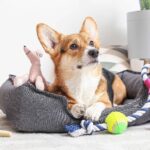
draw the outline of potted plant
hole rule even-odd
[[[150,0],[140,0],[139,2],[141,9],[140,11],[129,12],[127,15],[127,32],[128,44],[128,48],[129,58],[133,59],[134,58],[138,58],[148,60],[146,59],[150,59]]]
[[[150,0],[140,0],[140,4],[141,10],[149,10],[150,8]]]

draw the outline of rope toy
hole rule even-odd
[[[118,134],[123,133],[126,129],[128,125],[128,123],[132,122],[138,119],[142,116],[147,112],[150,110],[150,79],[148,75],[150,67],[150,64],[145,64],[142,68],[141,74],[142,80],[143,78],[144,83],[148,90],[148,96],[146,101],[144,105],[138,110],[134,113],[126,117],[125,115],[119,112],[111,112],[106,118],[105,123],[95,123],[95,125],[92,121],[88,120],[82,120],[80,124],[75,124],[65,125],[65,129],[68,134],[73,137],[76,137],[84,135],[90,135],[94,132],[99,132],[107,130],[111,133]],[[118,123],[119,121],[119,125]]]

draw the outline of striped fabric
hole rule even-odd
[[[99,59],[103,66],[105,68],[111,71],[116,73],[117,72],[118,72],[130,69],[130,67],[128,59],[127,51],[121,48],[101,48],[100,52],[101,54],[100,59]]]

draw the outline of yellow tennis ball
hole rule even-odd
[[[110,133],[116,134],[120,134],[124,132],[127,128],[128,124],[128,120],[127,118],[123,113],[119,112],[112,112],[106,117],[105,122],[107,124],[107,128]]]

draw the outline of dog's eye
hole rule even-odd
[[[90,46],[94,46],[94,42],[92,41],[90,41],[89,44]]]
[[[70,49],[75,50],[79,47],[78,46],[77,44],[71,44],[70,47]]]

